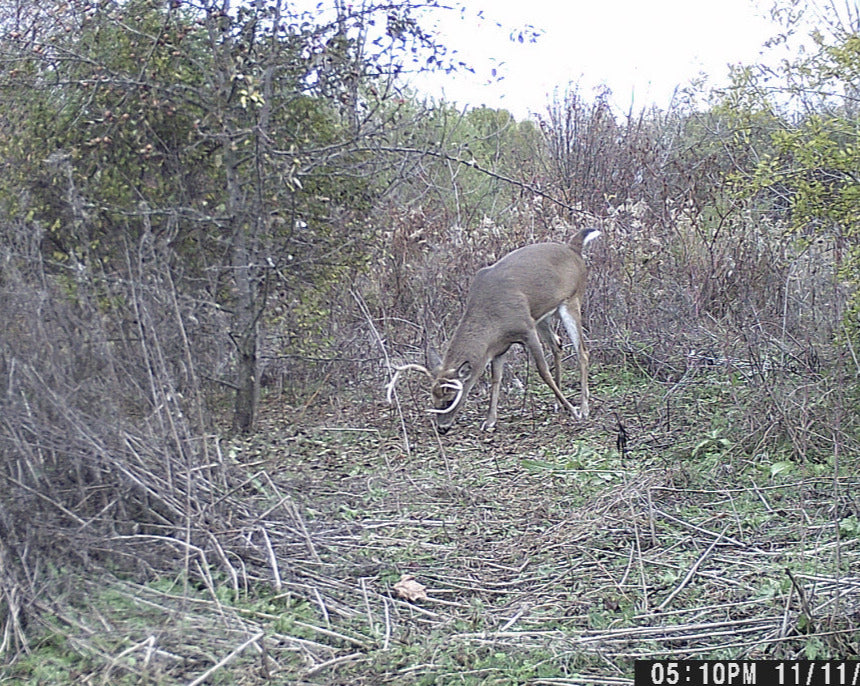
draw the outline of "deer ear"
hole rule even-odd
[[[466,361],[458,368],[457,372],[459,379],[465,381],[471,374],[472,370],[472,366],[470,362]]]
[[[438,353],[432,345],[428,345],[426,349],[426,359],[428,368],[435,374],[438,372],[442,365],[442,361]]]

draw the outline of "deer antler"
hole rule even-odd
[[[407,364],[396,367],[390,367],[394,370],[394,374],[391,380],[386,386],[386,399],[389,404],[393,404],[393,396],[394,388],[400,376],[401,372],[408,371],[418,371],[423,373],[432,380],[434,378],[431,372],[424,366],[417,364]]]
[[[393,394],[395,386],[400,377],[401,372],[408,371],[418,371],[424,374],[433,381],[435,376],[426,368],[422,365],[411,363],[396,367],[391,367],[394,371],[394,375],[386,387],[386,399],[389,404],[393,404]],[[459,379],[451,379],[446,381],[442,384],[442,388],[449,389],[453,389],[457,392],[455,397],[448,407],[442,409],[428,408],[428,412],[432,413],[441,414],[448,412],[451,408],[456,406],[461,399],[464,392],[464,384]]]
[[[464,384],[459,379],[450,379],[442,384],[441,387],[447,389],[455,389],[457,394],[450,404],[445,408],[441,409],[429,408],[428,412],[436,414],[443,414],[449,411],[459,403],[464,391]]]

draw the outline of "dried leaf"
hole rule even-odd
[[[404,574],[398,582],[394,584],[394,590],[403,598],[411,602],[419,600],[426,600],[428,597],[426,593],[426,587],[416,581],[414,575]]]

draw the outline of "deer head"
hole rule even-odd
[[[409,365],[398,368],[388,388],[389,401],[400,372],[409,369],[420,370],[432,380],[431,392],[436,426],[443,434],[450,428],[470,391],[488,363],[491,364],[491,390],[489,410],[481,428],[488,430],[495,428],[505,351],[515,343],[523,344],[534,357],[540,376],[555,394],[562,406],[577,418],[586,418],[589,412],[587,374],[588,354],[584,345],[581,322],[581,306],[585,291],[587,271],[582,255],[582,248],[601,233],[590,228],[580,232],[570,244],[544,243],[526,246],[510,253],[493,265],[480,270],[471,284],[464,313],[448,345],[444,358],[428,350],[428,367]],[[580,407],[575,409],[560,390],[561,345],[551,328],[552,316],[558,316],[572,341],[579,359],[581,382]],[[542,341],[553,352],[555,379],[551,374],[543,354]]]
[[[463,361],[456,367],[447,368],[438,354],[431,348],[428,353],[428,361],[430,365],[432,381],[431,392],[433,406],[429,411],[435,415],[436,427],[444,434],[451,426],[466,396],[476,381],[486,363],[479,368],[467,359]]]

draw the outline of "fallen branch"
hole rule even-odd
[[[188,686],[198,686],[211,676],[215,672],[229,663],[244,651],[250,645],[254,644],[264,636],[264,632],[259,632],[239,646],[227,656],[214,665],[209,669],[198,677],[189,683]]]

